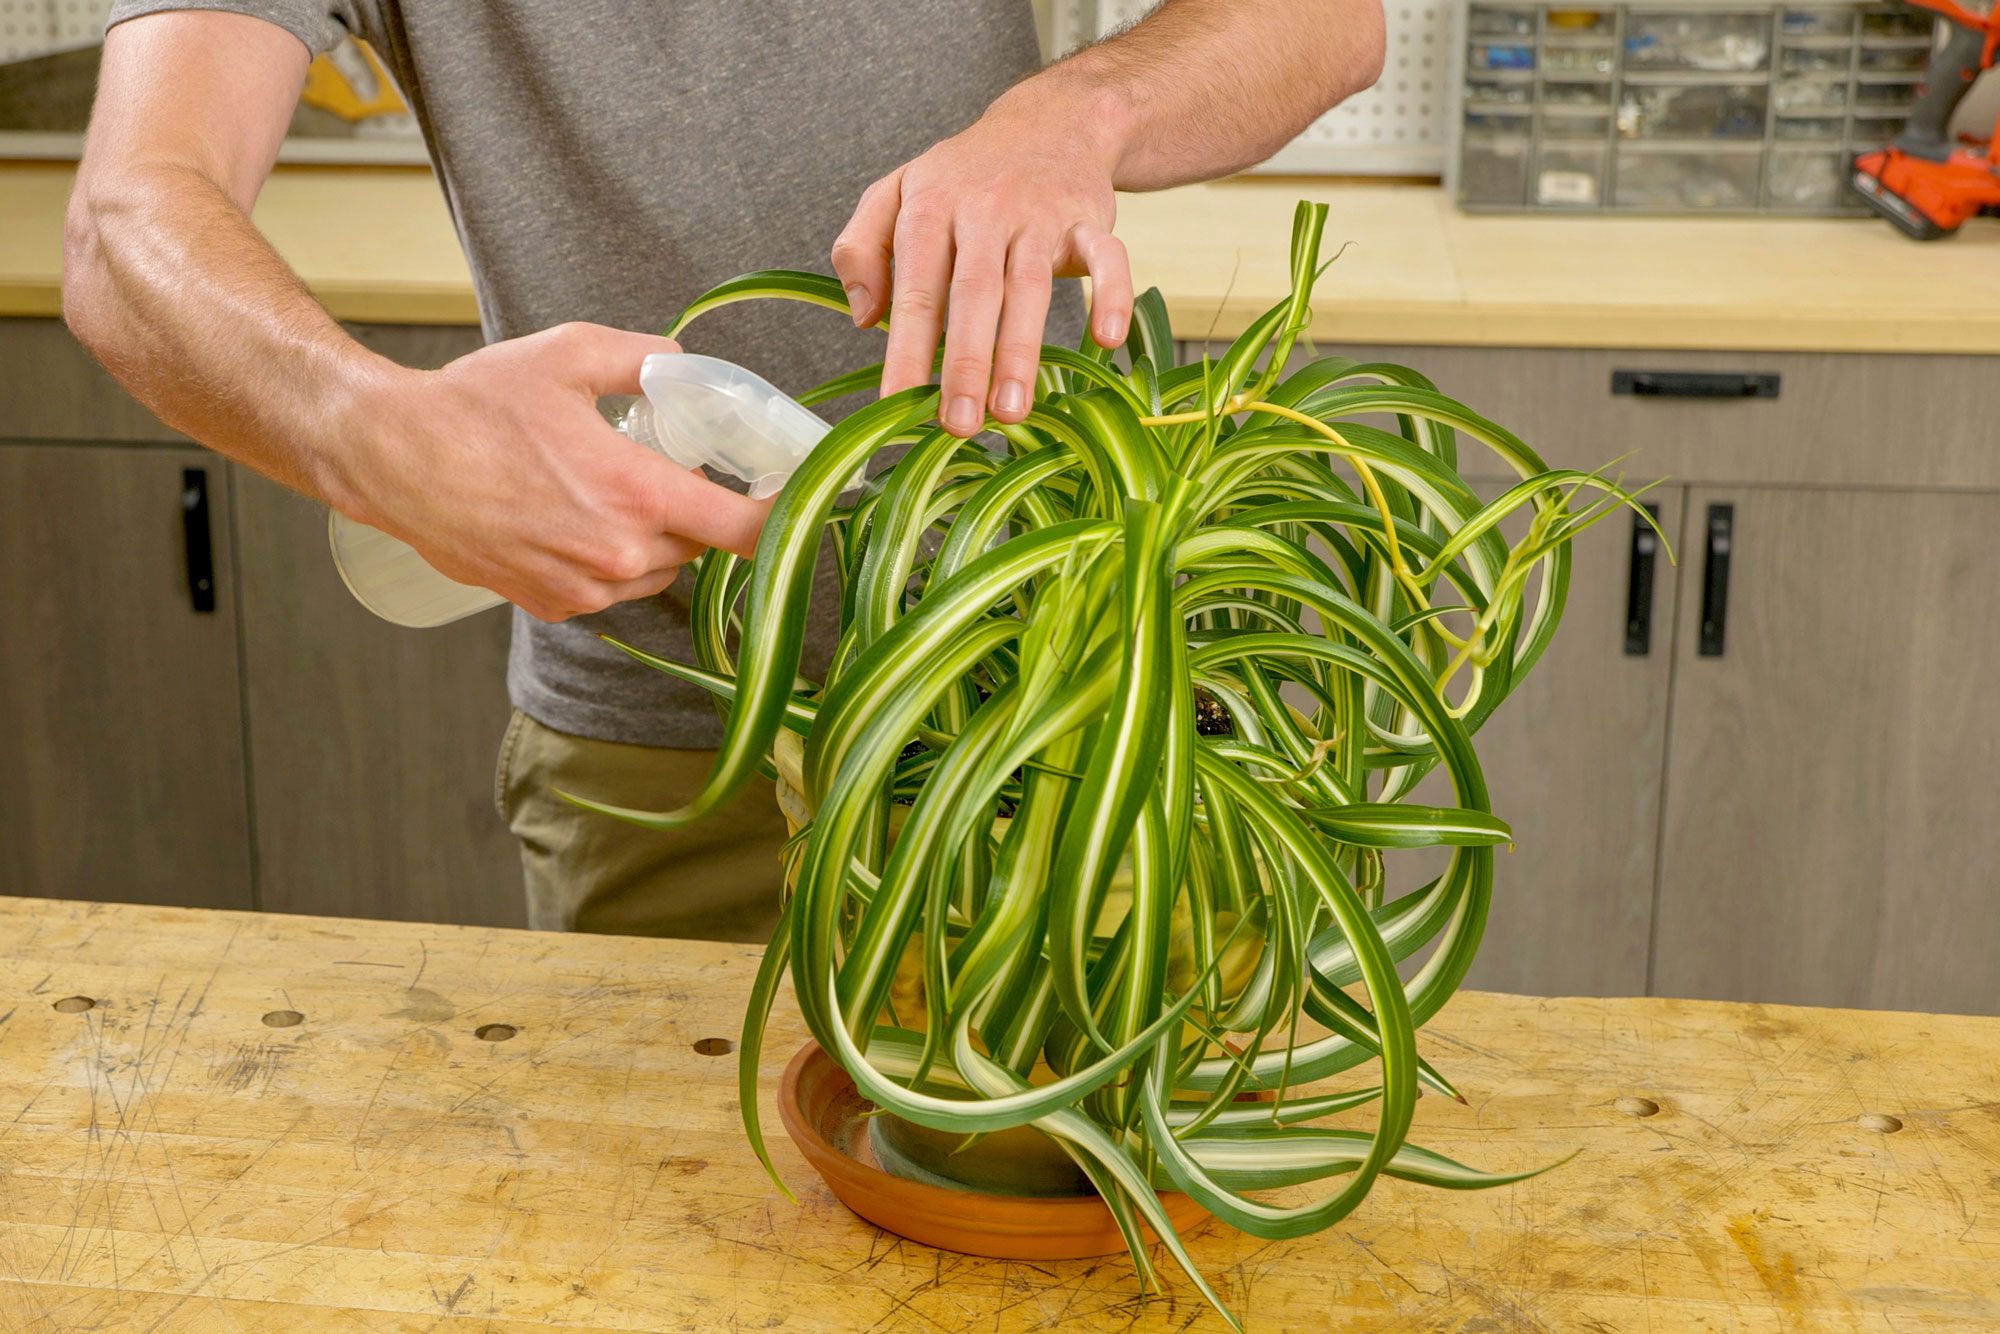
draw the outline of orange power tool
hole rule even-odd
[[[1955,232],[1964,221],[1983,212],[2000,210],[2000,127],[1983,148],[1961,147],[1948,137],[1952,113],[1982,71],[1992,66],[2000,43],[2000,4],[1988,15],[1973,13],[1952,0],[1912,0],[1943,15],[1954,24],[1945,45],[1935,53],[1904,128],[1885,148],[1857,155],[1853,163],[1853,186],[1863,199],[1907,235],[1917,240],[1935,240]]]

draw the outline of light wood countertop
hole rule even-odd
[[[479,318],[470,275],[438,186],[427,168],[281,167],[268,182],[253,213],[256,223],[329,311],[345,321],[404,324],[477,324]],[[53,316],[60,315],[63,217],[74,171],[69,164],[0,164],[0,316]]]
[[[886,1236],[839,1206],[786,1139],[769,1100],[803,1030],[788,1000],[776,1015],[762,1070],[773,1155],[800,1202],[786,1202],[759,1170],[736,1121],[735,1059],[697,1054],[735,1036],[758,953],[751,947],[0,898],[0,1329],[311,1330],[880,1330],[1223,1329],[1162,1256],[1165,1291],[1143,1299],[1126,1258],[1024,1265],[945,1254]],[[1254,1331],[1462,1329],[1967,1329],[2000,1323],[1992,1257],[2000,1248],[1999,1020],[1653,1000],[1552,1000],[1462,993],[1418,1036],[1422,1049],[1467,1093],[1468,1105],[1424,1097],[1412,1140],[1492,1171],[1571,1160],[1513,1187],[1461,1194],[1384,1181],[1352,1217],[1322,1236],[1267,1243],[1212,1224],[1191,1240],[1192,1254]],[[480,1040],[487,1025],[513,1026],[506,1041]]]
[[[1284,292],[1290,211],[1301,195],[1330,202],[1329,246],[1352,243],[1318,288],[1314,334],[1334,342],[1760,350],[2000,353],[2000,223],[1975,219],[1955,239],[1928,245],[1907,241],[1873,220],[1630,218],[1466,215],[1434,187],[1259,178],[1122,198],[1120,225],[1139,282],[1165,291],[1179,337],[1229,337]],[[346,320],[395,323],[473,323],[478,319],[469,276],[439,192],[427,172],[416,169],[285,169],[276,173],[258,204],[256,220],[334,314]],[[61,215],[72,172],[66,164],[0,166],[0,315],[54,315],[60,310]]]
[[[1256,180],[1197,186],[1123,201],[1119,231],[1132,255],[1136,282],[1159,286],[1170,302],[1178,336],[1232,335],[1281,296],[1287,284],[1289,221],[1298,197],[1329,201],[1325,254],[1352,243],[1316,287],[1313,334],[1333,342],[1803,351],[2000,352],[2000,224],[1977,219],[1952,240],[1927,245],[1907,240],[1873,219],[1665,218],[1465,214],[1437,187]]]

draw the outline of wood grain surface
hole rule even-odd
[[[0,900],[0,1328],[11,1330],[1206,1330],[1222,1328],[1182,1280],[1143,1298],[1124,1259],[1044,1265],[997,1263],[931,1251],[883,1235],[842,1210],[778,1135],[777,1160],[802,1201],[787,1203],[758,1172],[736,1126],[732,1059],[698,1054],[703,1039],[732,1036],[757,953],[745,947],[27,900]],[[1352,1219],[1320,1237],[1266,1244],[1213,1227],[1192,1248],[1254,1330],[1890,1330],[1990,1328],[2000,1317],[2000,1021],[1648,1000],[1539,1000],[1467,993],[1423,1034],[1422,1048],[1463,1086],[1469,1106],[1426,1098],[1416,1115],[1419,1141],[1493,1169],[1577,1157],[1541,1178],[1491,1193],[1453,1194],[1386,1182]],[[800,1032],[787,1010],[766,1061],[766,1096]],[[517,1030],[504,1042],[477,1036],[496,1023]]]

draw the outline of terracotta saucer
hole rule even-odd
[[[867,1221],[905,1238],[945,1250],[996,1258],[1031,1260],[1088,1258],[1123,1253],[1126,1245],[1107,1206],[1096,1195],[1030,1198],[957,1190],[895,1176],[881,1169],[863,1119],[874,1107],[856,1088],[850,1076],[816,1044],[808,1043],[791,1060],[782,1078],[779,1105],[785,1127],[802,1154],[846,1206]],[[1159,1192],[1159,1197],[1177,1232],[1186,1237],[1210,1217],[1192,1198],[1177,1192]]]

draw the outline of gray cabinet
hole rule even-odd
[[[0,770],[0,893],[235,908],[253,906],[228,473],[214,457],[188,447],[0,444],[0,734],[7,738]]]
[[[324,510],[179,439],[126,396],[54,320],[0,320],[0,442],[0,496],[0,716],[9,762],[0,766],[0,892],[503,925],[524,921],[518,854],[491,801],[495,753],[509,714],[504,685],[507,618],[497,611],[439,632],[402,631],[371,618],[344,591],[326,553]],[[476,329],[356,328],[361,341],[408,365],[437,365],[479,343]],[[189,595],[184,477],[201,477],[214,609],[196,610]]]
[[[397,628],[369,614],[346,592],[328,556],[325,510],[256,475],[236,470],[245,695],[262,906],[272,910],[497,925],[523,925],[525,918],[517,846],[493,807],[493,776],[498,745],[509,715],[505,678],[509,617],[497,610],[427,632]]]
[[[1660,811],[1648,990],[1655,995],[2000,1013],[2000,904],[1990,890],[2000,851],[2000,808],[1989,792],[2000,740],[1979,709],[2000,635],[1992,536],[2000,522],[2000,454],[1978,394],[1994,363],[1978,357],[1445,349],[1398,349],[1448,390],[1520,432],[1558,465],[1590,467],[1632,449],[1628,477],[1670,475],[1687,482],[1678,556],[1658,604],[1673,622],[1663,766],[1642,790],[1617,768],[1599,769],[1605,789],[1555,817],[1576,827],[1651,794]],[[1715,392],[1740,373],[1778,377],[1776,397],[1612,393],[1618,370],[1717,376],[1691,387]],[[1727,577],[1711,590],[1708,518],[1717,505],[1728,518]],[[1524,759],[1523,742],[1504,729],[1485,740],[1502,776]],[[1571,621],[1544,671],[1562,672],[1584,622]],[[1588,953],[1599,939],[1586,921],[1566,947]],[[1623,716],[1590,702],[1597,724],[1622,730]],[[1522,842],[1538,873],[1557,855]],[[1578,567],[1613,558],[1580,548]],[[1552,991],[1549,980],[1528,976],[1524,990]],[[1518,909],[1497,900],[1496,923]]]
[[[1690,498],[1662,850],[1654,985],[1660,994],[1957,1012],[2000,1012],[1999,803],[1991,780],[2000,769],[2000,730],[1992,715],[1993,662],[2000,657],[2000,602],[1993,597],[2000,494],[1695,487]],[[1727,523],[1727,552],[1705,550],[1709,514]],[[1711,563],[1727,554],[1727,585],[1709,577]],[[1702,642],[1704,612],[1720,622]]]
[[[2000,529],[2000,450],[1980,393],[1995,364],[1982,357],[1421,347],[1340,347],[1340,353],[1416,366],[1448,393],[1519,433],[1553,465],[1592,468],[1629,452],[1627,478],[1674,477],[1655,495],[1680,563],[1655,565],[1652,645],[1644,657],[1624,653],[1630,526],[1605,523],[1579,542],[1569,615],[1551,652],[1478,738],[1498,812],[1515,826],[1516,846],[1497,857],[1495,902],[1473,984],[1534,993],[1635,993],[2000,1014],[2000,902],[1991,889],[2000,859],[2000,802],[1991,795],[2000,737],[1984,706],[2000,641],[1993,534]],[[1727,583],[1709,580],[1708,519],[1718,505],[1729,515]],[[1747,377],[1777,377],[1775,397]]]

